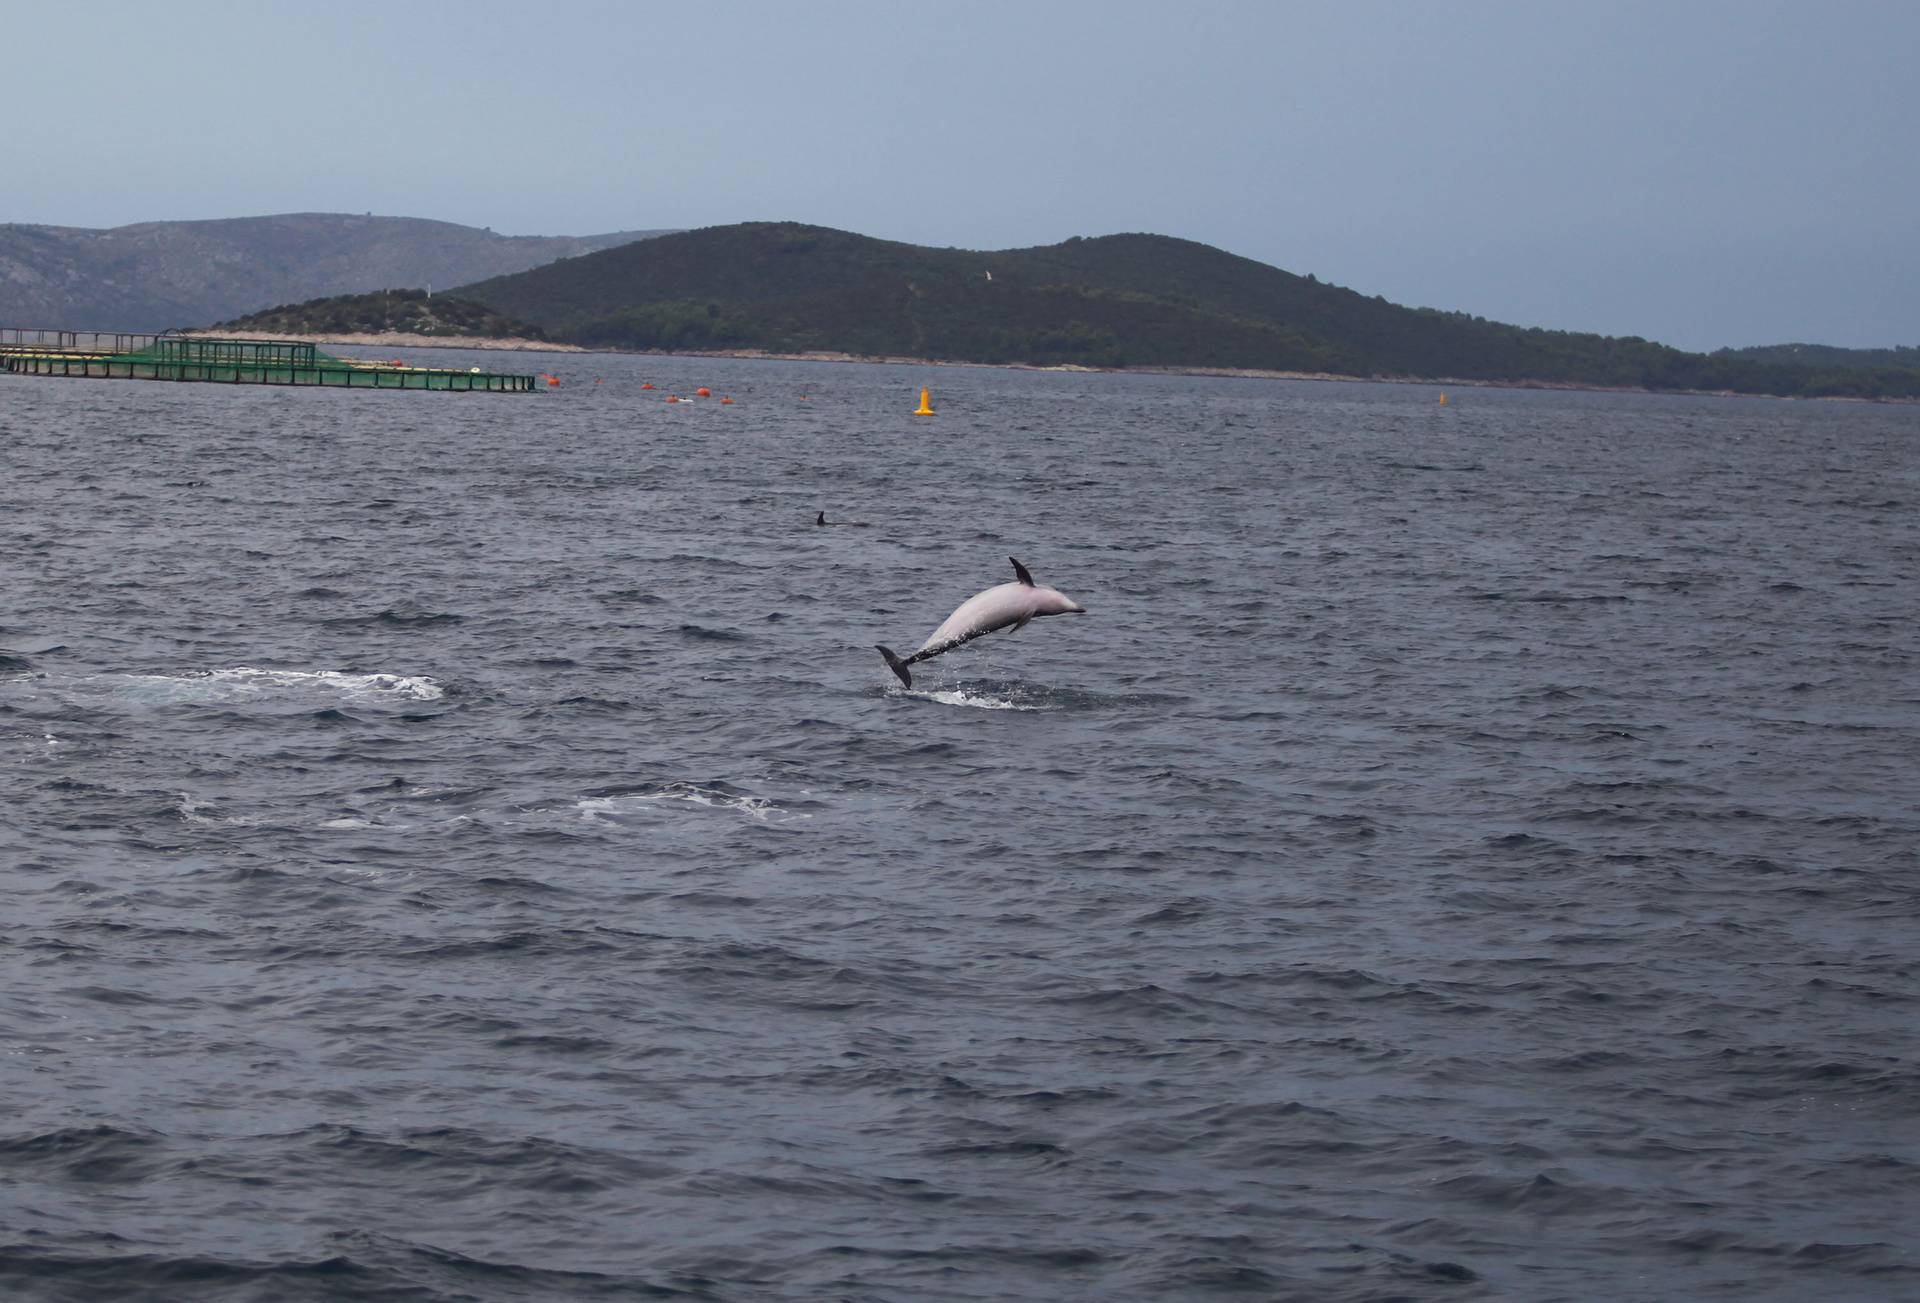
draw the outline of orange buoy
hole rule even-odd
[[[706,387],[701,387],[695,390],[697,396],[702,397],[711,397],[711,390]]]
[[[595,385],[600,385],[604,384],[604,377],[597,377],[595,381]]]
[[[558,387],[560,383],[559,379],[555,376],[549,375],[547,378],[547,383],[549,387]]]
[[[642,390],[652,390],[656,387],[650,382],[645,382],[641,387]]]
[[[730,396],[723,396],[720,400],[723,405],[730,405],[733,401]]]

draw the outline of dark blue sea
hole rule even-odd
[[[0,1297],[10,1300],[1480,1300],[1908,1300],[1920,1289],[1920,407],[1677,397],[1220,379],[704,359],[524,354],[563,382],[532,396],[339,392],[0,377]],[[1087,607],[923,662],[904,690],[872,645],[912,649],[968,595],[1012,578],[1010,555]],[[503,354],[414,355],[498,367]]]

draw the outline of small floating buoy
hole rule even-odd
[[[697,388],[695,392],[698,397],[711,397],[711,389],[704,387]]]
[[[645,382],[641,387],[642,390],[652,390],[656,387],[650,382]]]
[[[929,416],[935,414],[930,405],[930,388],[923,387],[919,406],[912,414],[918,416]]]
[[[1447,395],[1443,392],[1439,394],[1438,404],[1443,406],[1447,404]]]
[[[546,379],[548,387],[557,387],[561,384],[557,376],[548,375]]]
[[[604,384],[604,377],[596,377],[595,384],[600,385]]]
[[[723,396],[720,401],[722,405],[730,405],[733,401],[730,396]]]

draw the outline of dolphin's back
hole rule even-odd
[[[921,652],[956,644],[1006,626],[1033,612],[1033,588],[1014,581],[982,591],[961,604],[933,633],[920,648]]]

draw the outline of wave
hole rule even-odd
[[[140,1129],[124,1129],[103,1123],[9,1136],[0,1136],[0,1158],[15,1173],[33,1171],[71,1181],[87,1183],[136,1183],[152,1173],[163,1140],[158,1133]]]
[[[964,680],[939,687],[932,686],[908,688],[889,682],[884,691],[888,696],[923,700],[945,705],[978,709],[1020,711],[1046,711],[1060,709],[1063,703],[1052,689],[1015,680]]]
[[[661,803],[683,803],[697,807],[731,811],[765,824],[812,817],[808,812],[784,807],[767,797],[735,791],[723,785],[707,786],[689,782],[670,782],[645,791],[621,791],[584,797],[573,806],[586,818],[621,823],[625,815],[652,810]]]
[[[706,641],[735,642],[748,641],[748,636],[735,630],[720,628],[712,628],[690,623],[683,623],[677,627],[676,632],[682,636],[692,639]]]
[[[463,622],[465,617],[454,613],[387,608],[373,614],[322,619],[316,622],[324,626],[339,628],[426,628]]]
[[[945,705],[994,710],[1029,711],[1043,711],[1051,708],[1038,702],[1017,700],[1010,695],[999,695],[988,692],[977,692],[962,688],[938,690],[919,690],[903,689],[893,695],[919,698]]]
[[[438,701],[445,697],[445,688],[430,676],[383,673],[358,674],[332,670],[302,671],[240,666],[206,671],[190,671],[176,675],[137,675],[100,676],[95,680],[113,684],[118,692],[154,704],[228,704],[280,695],[322,692],[365,703]]]
[[[259,817],[230,815],[222,812],[221,807],[212,802],[199,798],[188,792],[178,792],[178,799],[168,808],[171,814],[183,823],[212,827],[260,827],[265,821]]]
[[[655,1279],[629,1273],[613,1274],[523,1263],[506,1257],[480,1258],[426,1243],[364,1231],[334,1231],[303,1256],[272,1259],[204,1252],[142,1251],[139,1243],[105,1231],[0,1245],[0,1286],[11,1297],[101,1298],[105,1297],[192,1298],[199,1300],[347,1300],[408,1299],[675,1297],[715,1299],[702,1277],[675,1284],[671,1275]]]
[[[1075,688],[1060,688],[1014,680],[982,679],[952,682],[937,686],[906,688],[889,681],[882,690],[885,696],[923,700],[945,705],[977,709],[1040,712],[1130,709],[1178,704],[1189,700],[1183,696],[1154,693],[1103,694]]]

